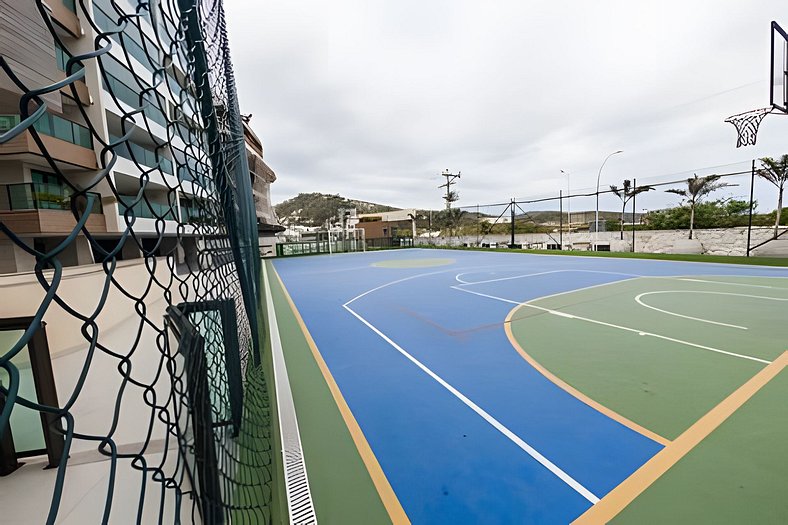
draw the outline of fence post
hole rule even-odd
[[[510,209],[511,227],[511,236],[510,249],[513,249],[515,244],[515,200],[516,199],[512,198],[510,203],[511,211]]]
[[[746,257],[750,257],[751,233],[752,229],[753,209],[754,188],[755,166],[755,159],[753,159],[751,166],[751,176],[750,199],[748,225],[747,240]]]
[[[637,186],[636,182],[636,178],[633,178],[633,184],[632,207],[633,205],[632,212],[632,246],[631,250],[634,254],[635,250],[636,229],[635,225],[636,207],[635,203],[637,191],[636,190]]]

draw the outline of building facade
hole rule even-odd
[[[261,256],[275,255],[277,234],[284,231],[285,227],[280,225],[271,202],[270,191],[270,186],[276,179],[275,172],[263,161],[263,147],[261,141],[251,128],[250,123],[252,115],[243,117],[245,144],[252,185],[252,189],[257,219],[258,239]]]
[[[187,74],[186,60],[171,40],[177,29],[177,14],[171,18],[157,5],[121,30],[116,22],[121,19],[111,0],[86,1],[93,22],[103,32],[111,35],[99,38],[94,26],[82,19],[80,7],[74,0],[57,0],[40,4],[47,10],[44,17],[34,1],[0,0],[0,50],[14,76],[29,90],[61,80],[83,68],[84,76],[56,91],[39,96],[46,106],[46,115],[35,123],[36,138],[29,130],[0,145],[0,220],[26,243],[45,251],[57,245],[73,228],[82,209],[92,200],[87,228],[101,246],[114,247],[127,230],[132,230],[144,248],[158,249],[163,255],[175,247],[174,237],[180,234],[179,258],[189,251],[189,225],[202,220],[200,192],[207,186],[202,178],[209,166],[207,153],[198,146],[206,143],[200,129],[195,87]],[[24,117],[20,106],[23,90],[7,72],[0,71],[0,134],[11,129]],[[0,274],[31,271],[36,259],[0,233]],[[90,264],[101,260],[82,234],[59,258],[66,266]],[[269,209],[267,187],[275,178],[266,165],[257,163],[255,183],[261,211]],[[142,257],[138,242],[126,242],[116,257],[123,260]],[[81,63],[68,61],[74,56],[94,51],[99,46],[110,46],[109,52]],[[116,0],[125,12],[134,12],[136,1]],[[276,224],[268,212],[261,212],[265,224]],[[28,115],[39,107],[35,102],[28,103]],[[161,233],[174,241],[158,242]],[[53,32],[46,26],[45,16],[52,22]],[[165,78],[159,78],[164,63]],[[141,103],[145,110],[134,113]]]
[[[101,523],[218,522],[216,511],[250,524],[269,502],[272,460],[255,459],[260,501],[243,509],[231,506],[241,483],[237,440],[244,440],[237,393],[247,385],[242,371],[259,340],[252,329],[254,316],[247,315],[241,269],[230,235],[246,234],[254,225],[238,222],[231,205],[249,210],[245,174],[237,170],[241,128],[234,97],[227,94],[229,55],[218,56],[216,41],[224,36],[222,2],[191,2],[192,10],[178,11],[186,2],[119,0],[0,0],[0,54],[7,65],[0,69],[0,296],[0,409],[5,406],[0,434],[0,521],[10,523]],[[256,166],[251,171],[262,216],[273,175]],[[202,351],[195,352],[182,342],[201,339]],[[256,436],[269,432],[262,417]]]

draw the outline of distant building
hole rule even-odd
[[[400,210],[395,210],[386,212],[372,213],[358,214],[357,216],[361,221],[368,220],[391,221],[409,221],[416,216],[416,209],[404,209]]]
[[[270,185],[276,180],[276,176],[272,169],[264,162],[262,143],[250,126],[251,115],[243,117],[244,135],[252,185],[257,221],[260,252],[263,256],[275,254],[276,234],[285,230],[279,223],[271,204],[270,191]]]
[[[505,214],[499,217],[479,217],[479,221],[491,224],[498,224],[507,223],[505,224],[511,223],[511,218],[509,214]]]
[[[412,239],[416,236],[415,231],[415,225],[416,209],[404,209],[387,212],[358,214],[359,223],[355,226],[358,230],[363,228],[367,245],[373,247],[382,247],[412,243]]]

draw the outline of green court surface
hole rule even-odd
[[[728,277],[658,278],[637,278],[532,301],[515,309],[510,326],[517,345],[539,364],[589,398],[670,441],[676,438],[788,348],[788,279]],[[788,370],[784,370],[615,517],[614,523],[788,523],[788,500],[784,480],[788,478],[788,447],[784,439],[788,432]]]
[[[788,282],[782,279],[725,277],[724,283],[719,277],[687,279],[663,278],[639,278],[537,300],[519,308],[512,318],[512,331],[519,345],[545,368],[590,398],[667,439],[675,438],[788,347]],[[636,298],[651,308],[639,305]]]
[[[788,412],[785,407],[788,396],[788,368],[767,384],[717,429],[637,498],[612,521],[616,524],[654,524],[677,523],[708,524],[741,523],[788,523],[788,492],[785,482],[788,471],[788,443],[784,440],[788,432]]]
[[[359,525],[392,523],[324,378],[313,356],[306,339],[275,274],[269,265],[271,274],[270,284],[280,332],[285,337],[287,348],[285,359],[295,404],[298,408],[299,427],[316,515],[320,524]],[[352,494],[352,505],[347,501]]]

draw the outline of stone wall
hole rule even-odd
[[[745,255],[747,244],[747,227],[695,230],[694,239],[688,240],[688,230],[652,230],[635,232],[635,251],[645,253],[679,253],[721,255]],[[472,246],[495,243],[499,245],[508,245],[511,236],[497,234],[484,236],[438,237],[430,241],[426,238],[422,241],[444,246],[461,246],[466,244]],[[547,244],[558,244],[561,239],[557,233],[551,234],[515,234],[515,243],[527,248],[547,248]],[[632,251],[632,232],[626,232],[622,241],[619,232],[599,232],[598,237],[599,245],[609,245],[611,251]],[[563,234],[563,249],[589,250],[595,238],[595,234],[586,232]],[[771,242],[754,251],[753,255],[788,256],[788,235],[783,239]],[[771,238],[774,230],[765,226],[752,229],[751,242],[752,246]]]

